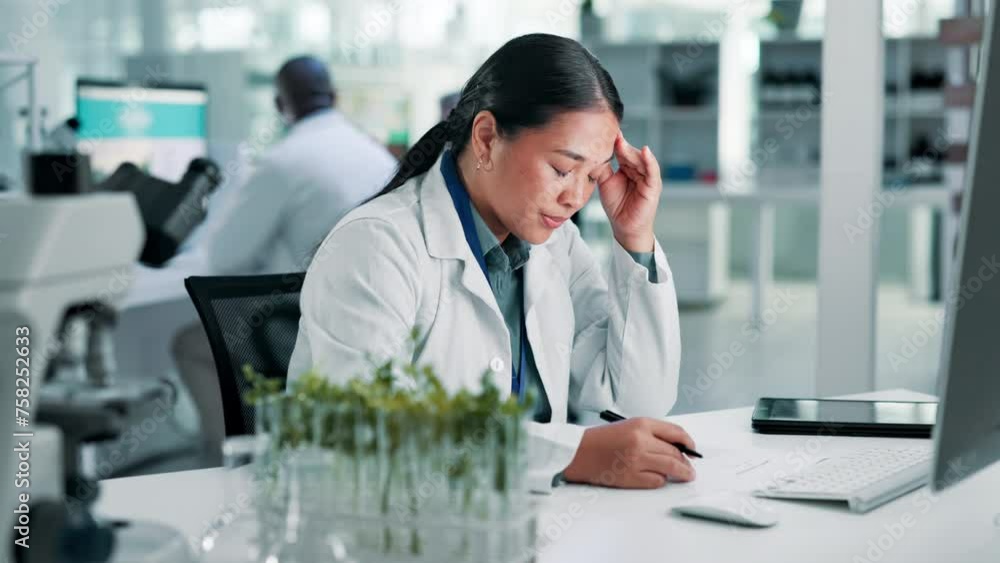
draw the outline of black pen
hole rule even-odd
[[[615,422],[625,420],[625,417],[610,410],[605,410],[600,413],[600,418],[608,422]],[[671,442],[671,444],[677,448],[680,452],[689,457],[698,458],[704,458],[701,454],[694,450],[688,448],[684,445],[680,443],[675,443]]]

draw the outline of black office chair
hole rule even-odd
[[[269,378],[286,379],[289,361],[296,341],[300,314],[299,297],[305,274],[300,273],[247,276],[191,277],[185,279],[185,286],[198,312],[206,332],[218,374],[226,436],[253,434],[255,426],[255,409],[243,400],[243,395],[250,387],[243,374],[243,366],[249,364],[257,372]]]

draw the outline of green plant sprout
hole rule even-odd
[[[449,393],[432,366],[416,363],[421,331],[414,328],[408,338],[409,359],[376,361],[368,355],[369,371],[338,382],[314,370],[304,373],[285,389],[281,380],[266,378],[248,365],[242,369],[250,390],[243,395],[246,402],[254,405],[270,399],[281,403],[274,446],[281,450],[308,445],[317,446],[347,460],[352,469],[353,508],[357,510],[368,479],[378,480],[378,508],[383,517],[388,517],[396,500],[397,511],[402,506],[410,519],[415,521],[420,511],[419,485],[427,479],[426,471],[446,475],[449,491],[458,502],[458,516],[482,519],[484,510],[473,501],[486,490],[496,494],[508,508],[512,495],[521,493],[519,476],[523,471],[523,423],[533,410],[534,393],[519,401],[516,395],[504,398],[488,370],[481,375],[479,392],[463,389]],[[416,528],[411,529],[408,552],[419,556],[424,545]],[[391,527],[385,526],[380,548],[387,553],[394,549]],[[484,465],[489,468],[486,478],[476,468]],[[467,539],[463,538],[463,552],[472,548]],[[374,458],[376,471],[363,462]]]

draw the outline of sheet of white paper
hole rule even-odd
[[[763,450],[759,448],[748,448],[738,449],[721,447],[699,446],[699,451],[705,458],[691,460],[697,472],[697,478],[693,483],[698,491],[720,491],[724,490],[748,492],[774,479],[777,473],[787,473],[782,456],[783,452],[779,450]]]

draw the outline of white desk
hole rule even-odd
[[[184,288],[184,278],[189,274],[179,270],[159,270],[137,265],[133,273],[131,286],[118,305],[119,317],[114,337],[118,370],[123,379],[139,379],[146,380],[172,373],[174,365],[171,353],[171,347],[174,336],[183,327],[198,321],[197,313]]]
[[[133,271],[132,284],[122,301],[118,305],[119,309],[125,311],[165,303],[187,300],[188,296],[184,284],[184,278],[194,274],[178,269],[158,269],[136,264]]]
[[[669,515],[669,507],[699,492],[740,489],[773,479],[777,465],[767,464],[740,476],[713,475],[703,460],[697,481],[653,491],[625,491],[574,486],[561,487],[545,499],[539,525],[541,563],[574,562],[728,562],[917,563],[1000,562],[1000,468],[993,468],[976,476],[939,496],[930,496],[925,488],[863,515],[851,514],[845,507],[762,499],[779,509],[782,522],[770,529],[748,529]],[[228,504],[226,489],[236,478],[220,468],[104,481],[96,511],[105,516],[159,520],[178,529],[189,538],[199,538],[211,517]],[[890,439],[759,435],[749,429],[750,408],[743,408],[672,417],[691,432],[705,456],[721,460],[726,449],[776,453],[782,461],[811,459],[882,443],[900,443]],[[918,400],[932,397],[907,391],[889,391],[862,395],[866,398]]]

